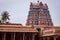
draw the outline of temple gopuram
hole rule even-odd
[[[0,23],[0,40],[60,40],[60,26],[54,26],[52,20],[49,10],[48,5],[46,4],[42,4],[44,3],[38,1],[34,3],[32,1],[30,4],[30,9],[27,17],[26,26],[21,25],[23,24],[11,23]]]

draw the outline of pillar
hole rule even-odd
[[[56,37],[55,35],[54,40],[57,40],[57,36]]]
[[[25,33],[23,33],[23,40],[25,39]]]
[[[42,39],[45,40],[45,38]]]
[[[42,40],[42,38],[39,39]]]
[[[22,40],[21,36],[22,37],[20,32],[20,39],[21,40]]]
[[[29,40],[30,40],[30,36],[29,35]]]
[[[3,33],[2,40],[6,40],[6,33]]]
[[[47,40],[50,40],[49,36],[48,38],[47,36]]]
[[[33,33],[32,38],[32,40],[35,40],[35,35]]]
[[[14,39],[12,40],[15,40],[15,31],[13,37],[14,35]]]
[[[12,33],[11,38],[11,40],[15,40],[15,33],[16,32]]]
[[[20,40],[23,40],[23,33],[20,33]]]
[[[31,40],[31,33],[29,33],[29,40]]]

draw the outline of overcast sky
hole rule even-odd
[[[0,0],[0,16],[3,11],[8,11],[10,15],[10,22],[13,23],[20,23],[24,25],[25,25],[27,18],[30,4],[30,2],[37,2],[37,0]],[[50,14],[53,22],[55,26],[60,26],[60,0],[39,0],[43,2],[43,3],[47,3],[49,8]]]

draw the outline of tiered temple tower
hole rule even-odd
[[[28,19],[27,20],[26,25],[42,25],[53,26],[52,20],[50,14],[50,12],[49,12],[47,4],[43,4],[43,3],[38,1],[37,3],[32,3],[31,1],[30,6],[30,10],[28,15]]]

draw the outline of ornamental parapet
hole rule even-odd
[[[60,35],[60,27],[53,27],[45,29],[42,31],[42,36],[51,36],[56,35]]]
[[[55,31],[55,29],[48,29],[50,30],[46,30],[42,31],[42,36],[47,36],[54,35]]]

